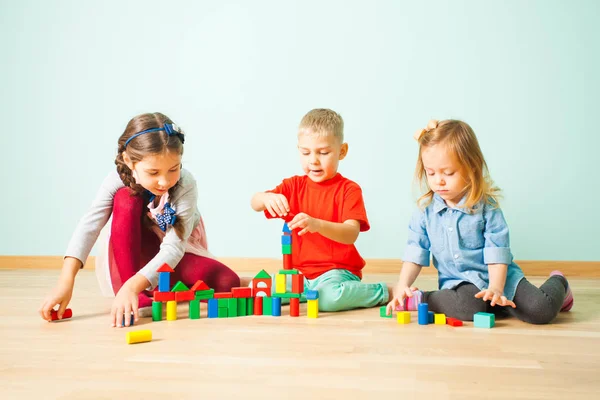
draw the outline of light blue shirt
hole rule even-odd
[[[410,220],[407,246],[402,260],[429,267],[431,256],[438,271],[439,289],[451,289],[463,282],[470,282],[482,290],[489,286],[488,264],[507,264],[508,268],[504,294],[509,300],[513,300],[517,286],[524,275],[519,266],[514,263],[509,241],[509,231],[501,210],[483,202],[477,205],[473,213],[468,213],[460,206],[464,203],[464,199],[454,208],[448,207],[443,199],[435,193],[432,202],[423,210],[417,210]]]

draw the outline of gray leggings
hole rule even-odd
[[[491,307],[489,301],[485,302],[474,297],[480,290],[473,284],[464,281],[455,288],[428,292],[424,292],[423,301],[429,305],[429,310],[446,314],[446,316],[455,318],[465,321],[473,321],[473,315],[478,312],[487,312],[499,315],[509,315],[531,324],[546,324],[551,322],[559,313],[566,295],[567,281],[561,276],[556,275],[549,278],[539,289],[523,278],[519,283],[513,300],[517,308],[499,306]]]

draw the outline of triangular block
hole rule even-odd
[[[179,281],[178,281],[171,290],[171,292],[175,292],[188,291],[189,289],[183,282]]]
[[[165,263],[158,269],[157,268],[157,272],[166,272],[173,273],[174,271],[169,265]]]
[[[195,291],[201,291],[208,290],[210,289],[208,285],[201,280],[198,280],[192,287],[190,290]]]

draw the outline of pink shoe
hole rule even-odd
[[[567,288],[565,298],[562,305],[560,310],[561,312],[565,312],[570,311],[573,306],[574,300],[574,298],[569,284],[568,286],[568,280],[567,282]],[[550,272],[550,276],[554,276],[556,275],[561,276],[566,279],[566,278],[562,272],[558,270],[557,270]]]
[[[423,292],[419,290],[416,290],[412,292],[414,297],[409,297],[405,298],[404,305],[397,304],[395,311],[418,311],[418,305],[422,302]]]

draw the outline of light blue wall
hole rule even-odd
[[[431,118],[461,118],[471,124],[479,138],[493,177],[504,191],[503,208],[511,230],[513,252],[518,259],[600,260],[597,163],[600,138],[598,131],[600,48],[600,2],[594,1],[297,1],[0,1],[0,115],[2,138],[2,219],[0,255],[61,255],[77,222],[90,203],[102,178],[112,169],[117,139],[130,117],[146,111],[163,111],[187,131],[184,165],[196,175],[200,185],[199,207],[205,218],[212,252],[223,257],[279,257],[279,222],[267,221],[248,207],[252,193],[274,187],[282,178],[301,173],[295,146],[296,127],[303,114],[313,107],[329,107],[343,114],[350,151],[339,171],[362,185],[372,230],[360,236],[358,246],[365,258],[399,258],[403,250],[408,220],[415,203],[411,185],[417,149],[411,135]]]

